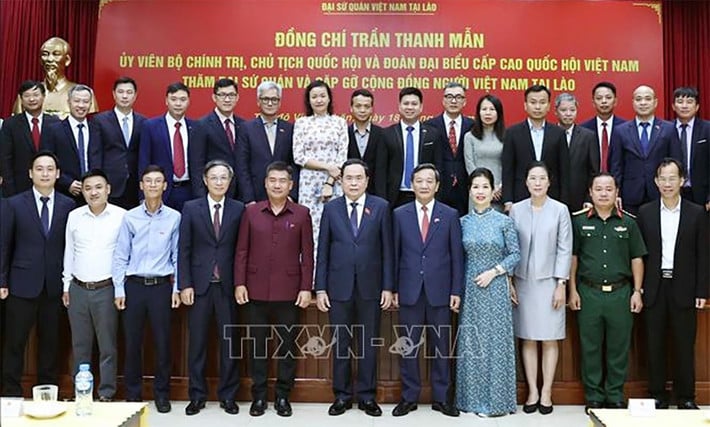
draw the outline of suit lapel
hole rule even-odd
[[[677,255],[683,253],[682,248],[684,241],[684,236],[686,228],[691,226],[691,222],[687,217],[688,213],[687,204],[681,197],[680,206],[680,215],[674,250],[674,254],[677,254],[674,257],[674,263],[675,265],[675,260],[679,258]],[[659,235],[660,233],[660,213],[659,216]],[[659,209],[660,211],[660,204]]]
[[[212,237],[216,242],[220,237],[215,235],[213,221],[212,212],[205,196],[201,198],[199,209],[200,209],[201,213],[200,217],[203,218],[203,223],[207,230],[207,234]],[[223,217],[224,219],[224,212]]]
[[[171,169],[173,166],[173,158],[171,146],[170,147],[171,141],[170,131],[168,128],[166,119],[164,116],[159,122],[159,132],[163,134],[163,138],[165,142],[164,144],[164,148],[166,151],[166,156],[170,161]]]
[[[31,128],[31,124],[28,122],[26,114],[23,111],[21,114],[22,115],[21,124],[23,128],[22,133],[24,141],[33,153],[36,152],[34,145],[34,141],[32,139]],[[46,121],[44,119],[42,122],[42,128],[40,134],[45,128]]]
[[[642,149],[636,124],[635,119],[631,121],[631,125],[627,127],[628,137],[632,142],[632,147],[638,156],[644,158],[643,149]]]
[[[654,249],[660,252],[662,249],[662,239],[660,221],[660,199],[658,199],[653,202],[654,215],[653,213],[650,223],[651,228],[650,233],[651,235],[655,236],[655,241],[658,242],[658,247]],[[660,264],[654,268],[660,269]],[[676,240],[676,246],[677,244],[677,238]],[[660,256],[659,261],[660,263]]]
[[[356,237],[356,241],[362,235],[365,230],[370,224],[372,220],[372,215],[374,207],[372,204],[372,200],[371,197],[366,196],[361,219],[359,223],[358,231],[358,235]]]
[[[355,237],[352,232],[352,228],[348,214],[348,207],[349,201],[346,196],[341,196],[338,200],[338,205],[337,209],[340,213],[339,215],[342,220],[344,225],[350,236],[353,236],[353,241]],[[359,229],[362,225],[361,223]]]
[[[41,233],[46,239],[49,234],[45,235],[37,207],[34,197],[34,193],[31,189],[27,194],[25,200],[27,211],[30,212],[30,216],[32,217]],[[53,212],[52,219],[56,218],[55,217],[57,204],[56,193],[55,191],[55,199],[53,205]],[[51,222],[49,231],[51,232],[52,228]]]
[[[419,144],[418,151],[419,151],[418,156],[418,163],[421,163],[422,155],[423,157],[424,144],[428,135],[428,130],[425,128],[420,124]],[[418,164],[413,165],[416,167],[417,165]]]
[[[77,163],[79,160],[79,155],[77,146],[77,142],[74,137],[74,135],[71,128],[71,124],[69,123],[68,119],[65,119],[62,124],[62,126],[66,135],[67,139],[68,140],[72,142],[71,147],[73,151],[77,157]]]

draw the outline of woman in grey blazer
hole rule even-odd
[[[567,206],[546,196],[550,184],[548,170],[543,162],[534,162],[528,169],[526,184],[531,197],[514,204],[510,213],[519,235],[521,259],[514,273],[514,281],[519,303],[513,314],[515,335],[522,340],[522,354],[528,389],[528,396],[522,411],[529,413],[539,410],[542,415],[552,413],[551,390],[559,354],[558,341],[565,338],[565,288],[571,265],[572,243],[571,222]],[[538,392],[538,342],[542,342],[542,368],[543,382],[542,389]]]

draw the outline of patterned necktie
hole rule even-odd
[[[235,142],[234,138],[234,135],[231,128],[232,121],[229,119],[225,119],[224,123],[226,135],[230,145],[230,147],[233,151]]]
[[[86,163],[85,146],[85,142],[83,130],[84,124],[81,123],[77,125],[78,129],[78,151],[80,166],[80,171],[82,176],[87,170]]]
[[[41,196],[40,199],[42,203],[41,213],[40,215],[40,219],[43,229],[45,236],[47,236],[49,232],[49,214],[48,205],[49,197]]]
[[[354,236],[357,236],[358,232],[358,226],[357,209],[358,203],[356,202],[352,202],[351,204],[352,210],[351,208],[350,220],[352,231]]]
[[[414,129],[411,125],[406,128],[407,132],[406,141],[405,168],[404,185],[407,189],[411,189],[411,175],[414,168],[414,144],[413,131]]]
[[[181,123],[177,122],[175,125],[175,131],[173,139],[173,171],[175,176],[179,178],[183,176],[186,170],[185,165],[184,151],[184,147],[181,133],[180,131]]]
[[[422,206],[422,209],[421,207],[423,213],[421,227],[421,232],[422,242],[425,242],[426,240],[429,228],[429,219],[427,214],[427,210],[428,210],[427,206]]]
[[[642,127],[642,131],[640,141],[644,156],[648,155],[649,143],[649,139],[648,128],[650,124],[651,123],[645,122],[639,123]]]
[[[691,166],[690,161],[690,151],[688,145],[687,130],[688,124],[681,124],[681,134],[680,138],[681,142],[681,146],[683,157],[683,161],[685,168],[685,173],[686,179],[683,186],[690,186],[690,170]]]
[[[455,156],[457,152],[457,142],[456,138],[455,121],[451,119],[448,135],[449,144],[453,155]]]
[[[32,121],[32,125],[31,134],[35,151],[39,151],[40,145],[40,140],[39,119],[33,116]]]
[[[608,172],[608,165],[607,161],[609,145],[609,141],[607,127],[607,123],[603,121],[602,125],[602,129],[601,152],[601,159],[600,166],[601,172]]]
[[[122,120],[122,134],[123,132],[124,141],[127,147],[130,145],[130,133],[128,121],[128,116],[124,116]]]
[[[218,202],[214,206],[213,227],[216,239],[219,240],[221,225],[220,218],[219,214],[221,206]],[[220,274],[218,266],[216,260],[215,261],[213,271],[213,275],[215,279],[220,279]]]

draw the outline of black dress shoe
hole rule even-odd
[[[358,402],[358,409],[362,410],[368,415],[375,417],[378,417],[382,415],[382,411],[381,409],[374,399],[372,400],[362,401]]]
[[[249,414],[252,416],[263,416],[267,408],[267,402],[262,399],[258,399],[253,401],[249,410]]]
[[[604,407],[604,406],[603,402],[597,401],[588,401],[585,406],[585,413],[588,414],[590,409],[600,409]]]
[[[533,413],[537,411],[539,406],[539,401],[533,404],[524,404],[522,409],[524,413],[529,414]]]
[[[544,415],[548,415],[552,413],[553,411],[553,407],[552,405],[548,406],[542,405],[541,402],[538,406],[538,411],[539,409],[540,414]]]
[[[654,399],[655,408],[658,409],[668,409],[669,407],[669,403],[667,400],[663,399]]]
[[[605,408],[610,409],[625,409],[627,404],[623,401],[619,401],[617,402],[606,402],[605,404]]]
[[[143,402],[143,400],[139,398],[126,398],[125,402]]]
[[[685,401],[678,404],[677,408],[679,409],[686,410],[684,409],[693,410],[698,410],[699,408],[695,402],[691,400],[689,401]]]
[[[332,416],[336,416],[345,413],[345,411],[352,408],[352,400],[336,399],[333,404],[329,407],[328,414]]]
[[[185,409],[185,411],[186,415],[190,416],[198,414],[200,410],[205,408],[205,400],[192,400]]]
[[[451,403],[433,402],[432,405],[432,410],[439,412],[447,416],[458,417],[460,414],[459,410]]]
[[[157,399],[156,401],[155,399],[155,404],[156,408],[159,413],[167,413],[171,411],[171,404],[169,400],[167,399]]]
[[[290,417],[292,414],[292,408],[289,401],[286,397],[277,397],[273,407],[277,411],[277,415],[284,417]]]
[[[239,413],[239,408],[236,402],[232,399],[227,399],[229,400],[221,400],[220,403],[220,408],[224,409],[224,411],[228,414],[234,415]]]
[[[417,410],[417,403],[413,402],[409,402],[402,400],[395,406],[391,414],[396,417],[407,415],[409,412]]]

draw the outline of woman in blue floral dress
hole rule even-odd
[[[457,342],[456,406],[462,411],[475,413],[481,416],[499,416],[516,412],[516,379],[512,308],[512,301],[516,299],[507,277],[513,272],[520,258],[517,232],[511,219],[491,208],[494,189],[494,179],[490,170],[478,167],[470,175],[470,195],[475,209],[461,219],[466,264],[465,277],[465,287],[459,321]]]

